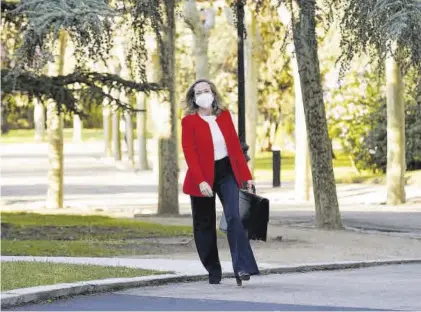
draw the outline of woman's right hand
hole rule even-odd
[[[199,184],[199,187],[202,194],[203,195],[207,197],[213,197],[213,193],[212,189],[208,183],[204,181]]]

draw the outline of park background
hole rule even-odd
[[[183,98],[188,86],[198,78],[207,77],[215,83],[229,109],[238,117],[237,27],[234,1],[180,1],[174,12],[173,42],[172,53],[163,52],[153,28],[140,36],[139,42],[133,42],[131,24],[121,19],[110,30],[110,52],[105,62],[91,57],[94,53],[103,54],[103,49],[84,51],[80,46],[88,43],[64,27],[54,39],[56,44],[42,47],[52,54],[38,71],[33,71],[29,49],[16,58],[15,54],[28,38],[28,33],[21,33],[25,18],[8,15],[18,4],[2,1],[2,104],[1,108],[2,226],[2,256],[143,256],[192,257],[194,253],[187,196],[180,193],[186,166],[181,150],[180,133],[183,112]],[[345,228],[383,230],[412,233],[419,231],[413,216],[419,216],[421,177],[421,80],[416,52],[392,57],[382,48],[379,52],[353,33],[353,40],[360,40],[347,65],[337,61],[346,46],[346,20],[336,18],[347,8],[339,7],[331,14],[332,7],[321,0],[317,13],[317,48],[326,124],[330,140],[319,144],[333,147],[331,155],[340,207],[325,204],[324,209],[343,213],[369,211],[368,215],[343,219]],[[251,167],[259,193],[271,199],[273,210],[271,241],[257,247],[258,258],[270,263],[277,260],[278,254],[267,255],[280,247],[289,249],[291,259],[283,255],[278,258],[291,263],[309,253],[312,261],[328,259],[332,255],[338,259],[409,256],[419,256],[418,240],[390,239],[340,231],[335,240],[329,233],[315,228],[344,228],[339,216],[327,222],[322,213],[314,216],[315,207],[311,175],[322,169],[310,166],[310,152],[307,135],[318,127],[306,129],[304,108],[306,92],[299,73],[304,67],[297,61],[291,20],[295,13],[270,1],[249,1],[245,9],[246,38],[244,47],[246,132]],[[7,289],[53,282],[39,262],[37,268],[41,273],[28,282],[24,272],[33,271],[32,262],[6,262],[10,267],[2,263],[2,275],[11,277],[1,288]],[[56,102],[58,95],[48,88],[57,81],[46,77],[75,77],[76,83],[59,87],[74,93],[75,101]],[[404,52],[416,45],[414,28],[403,27],[386,38],[401,43]],[[273,187],[272,150],[281,150],[281,187]],[[397,26],[392,18],[382,19],[386,30]],[[20,68],[16,85],[8,76],[15,68]],[[408,23],[419,17],[401,8]],[[78,79],[78,70],[99,74]],[[58,271],[67,279],[66,273],[80,270],[60,267]],[[102,90],[101,96],[89,96],[95,86]],[[392,213],[398,209],[409,214],[398,217]],[[326,250],[316,245],[320,240],[326,243]],[[30,14],[30,8],[24,8],[19,14]],[[375,47],[379,33],[372,32]],[[117,274],[106,270],[98,276]],[[141,50],[133,60],[133,48]],[[89,269],[81,275],[85,277],[95,271]],[[363,242],[370,246],[357,252]],[[44,25],[33,16],[35,26]],[[83,118],[72,112],[78,110],[84,113]],[[398,122],[388,128],[388,119]],[[221,233],[221,248],[227,248]],[[379,211],[391,214],[378,218]],[[317,255],[303,250],[305,245]],[[45,50],[37,57],[43,60]],[[392,165],[399,169],[386,171]],[[379,0],[379,16],[383,9]],[[14,279],[18,271],[22,279]],[[163,34],[172,33],[164,27]],[[132,108],[145,110],[137,113]]]

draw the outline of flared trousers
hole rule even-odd
[[[215,161],[215,181],[213,187],[214,197],[199,197],[191,196],[194,238],[199,257],[203,265],[208,272],[210,276],[220,277],[222,273],[217,246],[215,196],[217,194],[222,204],[227,224],[227,234],[232,260],[233,269],[235,274],[242,272],[249,273],[250,275],[259,274],[258,267],[245,230],[241,221],[239,210],[239,189],[233,174],[229,159],[228,157]]]

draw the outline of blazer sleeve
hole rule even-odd
[[[190,122],[184,118],[182,120],[182,146],[185,158],[188,166],[192,173],[194,180],[199,184],[205,180],[201,169],[199,163],[196,145],[195,145],[193,133],[193,128]]]
[[[240,176],[241,182],[245,182],[253,179],[249,168],[246,161],[240,142],[236,127],[235,127],[232,115],[230,111],[228,111],[230,116],[229,117],[230,127],[232,128],[233,138],[232,143],[235,150],[236,158],[239,169]]]

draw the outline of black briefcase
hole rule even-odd
[[[251,193],[245,190],[239,190],[239,210],[243,225],[247,233],[250,240],[256,240],[267,241],[267,231],[269,219],[269,200],[254,193]],[[223,213],[220,223],[219,227],[221,231],[226,232],[227,230],[227,226],[224,214]]]

